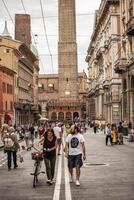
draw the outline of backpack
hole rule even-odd
[[[14,142],[12,138],[11,139],[11,135],[14,135],[12,134],[7,133],[5,138],[4,139],[4,147],[7,148],[12,148],[14,146]]]

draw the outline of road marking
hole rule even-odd
[[[68,162],[66,161],[68,161],[66,157],[64,155],[64,164],[65,178],[65,199],[68,200],[72,200],[71,191],[70,187],[69,178],[68,163],[67,165]],[[64,147],[65,149],[65,136],[64,134],[63,141]]]
[[[58,166],[57,170],[58,168],[57,174],[55,188],[53,198],[53,200],[59,200],[60,198],[60,193],[61,181],[62,167],[62,156],[63,155],[59,156],[58,162]],[[62,149],[61,150],[62,152]]]
[[[64,163],[65,177],[65,199],[68,200],[72,200],[71,192],[70,187],[69,178],[69,174],[67,164],[67,160],[64,155]]]

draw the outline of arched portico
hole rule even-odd
[[[54,121],[58,120],[57,119],[57,115],[56,112],[52,112],[51,116],[51,120]]]
[[[128,102],[127,98],[128,100],[127,93],[127,80],[125,79],[123,79],[122,86],[122,109],[123,107],[122,114],[122,118],[123,120],[127,120],[128,112],[127,114],[128,106]]]
[[[64,121],[64,113],[63,112],[59,112],[58,115],[58,120],[62,122]]]
[[[71,121],[72,119],[72,113],[70,112],[66,112],[66,119],[67,121]]]
[[[76,120],[76,122],[79,118],[79,113],[78,112],[74,112],[73,115],[73,120]]]

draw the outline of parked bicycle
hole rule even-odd
[[[35,160],[34,167],[34,172],[30,174],[33,175],[33,187],[35,188],[38,182],[38,175],[42,173],[42,174],[46,174],[45,173],[44,171],[41,171],[41,169],[43,158],[43,152],[38,150],[34,147],[33,147],[36,151],[32,153],[31,152],[32,160]]]

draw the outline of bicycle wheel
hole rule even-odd
[[[37,177],[38,175],[38,165],[36,165],[34,174],[33,183],[33,187],[35,188],[38,181]]]

